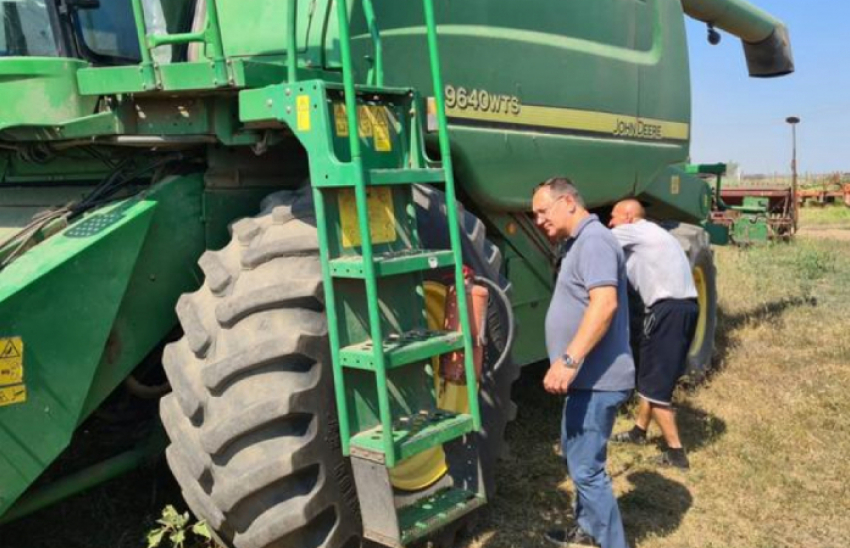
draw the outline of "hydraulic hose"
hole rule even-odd
[[[476,283],[479,283],[488,287],[496,296],[500,300],[506,311],[506,320],[508,324],[508,331],[504,348],[498,358],[489,370],[494,374],[504,365],[508,358],[515,339],[515,319],[512,307],[509,298],[505,292],[498,284],[487,278],[475,275],[472,280]]]
[[[171,391],[170,383],[166,382],[156,385],[147,385],[138,380],[135,376],[131,374],[124,380],[124,385],[129,392],[140,399],[157,399]]]

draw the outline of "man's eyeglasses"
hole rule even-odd
[[[554,205],[565,196],[559,196],[552,201],[547,207],[539,211],[534,211],[533,213],[535,221],[540,221],[548,217],[549,212]]]

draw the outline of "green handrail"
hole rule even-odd
[[[423,0],[430,62],[434,91],[442,166],[445,173],[445,190],[451,248],[454,252],[455,264],[455,278],[457,301],[464,342],[464,366],[467,383],[469,405],[475,430],[481,430],[481,422],[473,357],[473,343],[471,334],[463,268],[463,262],[455,193],[452,159],[447,126],[447,118],[445,112],[440,60],[433,0]]]
[[[374,61],[373,72],[370,71],[370,76],[374,74],[375,78],[374,84],[380,87],[384,85],[383,56],[383,51],[380,32],[374,10],[372,0],[362,0],[363,9],[374,47]]]
[[[140,68],[143,81],[143,89],[148,90],[155,89],[157,85],[156,73],[153,64],[150,49],[148,44],[147,33],[144,16],[144,12],[141,0],[132,0],[132,6],[142,62]]]
[[[328,332],[331,354],[337,412],[339,417],[339,425],[342,453],[347,456],[350,450],[350,440],[351,436],[347,402],[345,390],[345,377],[340,362],[340,341],[336,308],[336,300],[333,282],[326,254],[322,254],[321,260],[322,266],[322,273],[325,295],[325,309],[327,317]],[[313,195],[317,219],[328,219],[324,194],[319,186],[313,186]],[[320,249],[329,249],[329,240],[326,223],[318,222],[317,226]]]
[[[379,413],[382,429],[382,440],[385,450],[385,463],[389,468],[396,465],[396,457],[392,434],[393,427],[387,385],[387,378],[383,348],[383,340],[378,303],[378,296],[371,236],[368,220],[368,205],[362,156],[357,119],[357,106],[351,52],[350,35],[348,27],[348,10],[346,0],[337,0],[337,7],[343,75],[344,98],[349,129],[349,139],[352,163],[356,165],[354,186],[355,198],[361,242],[361,248],[367,299],[368,316],[373,347]]]
[[[207,11],[206,12],[206,43],[211,47],[214,61],[216,78],[214,85],[222,86],[228,84],[228,78],[226,60],[224,52],[216,1],[214,0],[206,0]]]
[[[156,66],[152,58],[151,51],[160,46],[193,43],[203,43],[211,49],[214,72],[214,86],[225,86],[230,82],[221,34],[217,6],[215,0],[206,0],[206,18],[203,30],[194,32],[160,35],[148,33],[145,22],[142,0],[131,0],[142,61],[143,88],[147,90],[154,89],[160,86],[157,80]]]
[[[290,0],[287,12],[287,24],[286,28],[287,36],[287,59],[288,83],[295,83],[297,80],[297,6],[298,0]]]

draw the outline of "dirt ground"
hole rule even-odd
[[[637,548],[788,548],[806,546],[842,548],[850,543],[850,365],[850,244],[850,222],[822,229],[815,219],[803,217],[804,228],[795,242],[747,249],[716,248],[720,302],[718,341],[713,375],[694,389],[680,391],[677,398],[682,436],[693,466],[689,472],[658,469],[649,462],[658,451],[658,431],[651,431],[653,443],[643,447],[611,446],[609,466],[631,544]],[[528,367],[514,390],[520,413],[507,432],[513,453],[500,467],[500,493],[480,515],[471,533],[458,544],[460,548],[545,547],[542,533],[552,526],[569,524],[573,490],[562,463],[552,450],[557,442],[561,402],[541,389],[543,366]],[[0,548],[144,548],[144,538],[166,503],[183,507],[179,491],[161,460],[45,511],[0,528]],[[629,428],[629,417],[624,412],[615,430]]]

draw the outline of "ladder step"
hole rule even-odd
[[[402,508],[399,512],[399,522],[402,532],[402,545],[407,545],[426,536],[486,503],[485,497],[472,492],[457,488],[449,488],[418,501],[413,505]]]
[[[376,278],[447,267],[454,265],[454,256],[452,250],[418,250],[414,249],[375,255],[373,261]],[[365,279],[364,262],[362,256],[346,256],[330,261],[331,276],[338,278]]]
[[[392,435],[397,462],[429,449],[443,444],[473,431],[473,417],[468,414],[457,414],[440,410],[423,411],[413,415],[399,417],[394,423]],[[351,438],[351,455],[357,457],[384,463],[383,428],[379,425],[371,429],[361,432]]]
[[[385,339],[383,344],[384,362],[386,369],[391,369],[410,364],[422,362],[439,355],[463,349],[463,333],[455,331],[434,331],[418,330],[390,336]],[[375,370],[375,350],[371,341],[345,347],[340,350],[340,362],[343,367],[373,371]]]
[[[376,185],[395,185],[418,184],[431,184],[444,183],[446,178],[444,169],[438,168],[429,168],[419,169],[407,168],[405,169],[373,169],[369,171],[369,180],[367,184]]]

